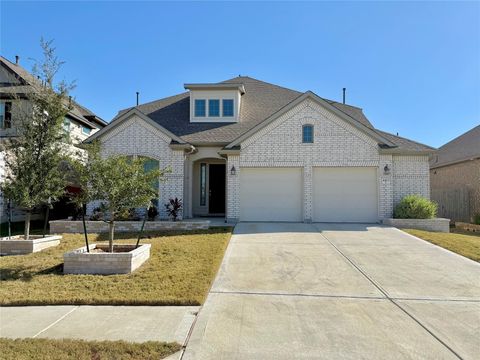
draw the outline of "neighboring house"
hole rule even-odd
[[[391,217],[394,205],[405,195],[416,194],[429,198],[430,192],[428,157],[435,151],[431,147],[375,129],[360,108],[324,99],[309,91],[302,93],[251,78],[240,76],[220,83],[185,84],[187,92],[120,111],[109,125],[90,137],[87,141],[99,140],[103,145],[104,155],[121,154],[148,157],[154,165],[171,169],[164,182],[159,184],[160,216],[166,217],[163,205],[169,198],[180,197],[184,202],[183,218],[201,216],[225,216],[230,221],[377,222],[383,218]]]
[[[445,217],[449,218],[454,221],[461,221],[472,222],[475,215],[480,215],[480,125],[456,138],[439,148],[437,152],[431,159],[430,166],[432,199],[436,201],[439,205],[439,215]]]
[[[27,97],[42,83],[29,72],[19,65],[18,56],[14,64],[0,55],[0,181],[2,181],[4,176],[4,153],[2,150],[2,144],[9,139],[19,136],[21,132],[21,118],[30,111],[31,105]],[[64,130],[68,135],[72,142],[71,147],[81,142],[97,131],[106,126],[108,124],[92,112],[74,101],[70,99],[72,108],[69,112],[64,121]],[[7,222],[6,209],[6,203],[0,193],[0,222]],[[13,220],[17,221],[22,219],[23,215],[20,211],[15,210],[13,214]]]

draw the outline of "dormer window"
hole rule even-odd
[[[234,100],[232,99],[223,99],[223,116],[226,117],[233,117],[234,115]]]
[[[240,121],[240,113],[242,97],[245,92],[244,84],[230,83],[220,83],[216,84],[185,84],[185,88],[189,90],[190,104],[190,122],[195,123],[231,123]]]
[[[195,117],[205,117],[206,115],[206,100],[202,99],[196,99],[195,102]]]
[[[209,117],[219,117],[220,115],[220,100],[216,99],[210,99],[209,102]]]

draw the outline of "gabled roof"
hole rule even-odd
[[[20,96],[26,96],[26,97],[40,87],[41,85],[38,79],[25,69],[19,65],[13,63],[2,56],[0,56],[0,65],[12,73],[17,78],[18,82],[14,84],[3,84],[0,88],[0,95],[9,96],[15,95]],[[92,111],[72,100],[72,108],[68,114],[78,121],[92,127],[99,128],[104,127],[109,124],[92,112]]]
[[[116,118],[110,123],[108,127],[105,127],[88,138],[83,142],[89,143],[102,136],[107,132],[113,129],[122,123],[130,118],[134,115],[139,117],[146,122],[163,133],[171,139],[173,143],[180,144],[186,144],[186,142],[148,117],[144,114],[137,108],[133,108],[125,112],[120,116]]]
[[[204,145],[208,144],[227,145],[258,126],[297,99],[306,94],[301,92],[275,85],[246,76],[240,76],[216,84],[232,84],[237,87],[240,83],[244,86],[245,92],[242,96],[239,121],[235,123],[190,123],[190,101],[189,92],[184,92],[176,95],[136,106],[139,110],[151,119],[187,142],[194,145]],[[432,151],[432,148],[412,141],[379,131],[374,128],[361,109],[357,107],[322,98],[310,92],[306,92],[313,96],[325,106],[350,122],[357,125],[375,138],[391,147],[395,147],[399,150],[412,151]],[[132,108],[119,111],[117,118]]]
[[[437,154],[433,158],[430,165],[431,168],[435,168],[452,164],[473,159],[480,158],[480,124],[472,129],[452,140],[438,149]]]

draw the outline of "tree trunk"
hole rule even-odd
[[[109,252],[113,253],[113,248],[114,230],[114,222],[112,219],[109,223]]]
[[[30,232],[30,226],[31,212],[32,211],[28,210],[25,215],[25,229],[24,236],[25,240],[29,240]]]
[[[50,207],[47,205],[45,213],[45,217],[43,230],[42,237],[45,237],[47,229],[49,216]]]

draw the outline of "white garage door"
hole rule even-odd
[[[302,170],[299,168],[242,168],[240,172],[240,221],[302,221],[303,196],[302,195]]]
[[[376,168],[370,167],[320,167],[314,168],[313,187],[313,220],[317,222],[378,222],[377,182]]]

